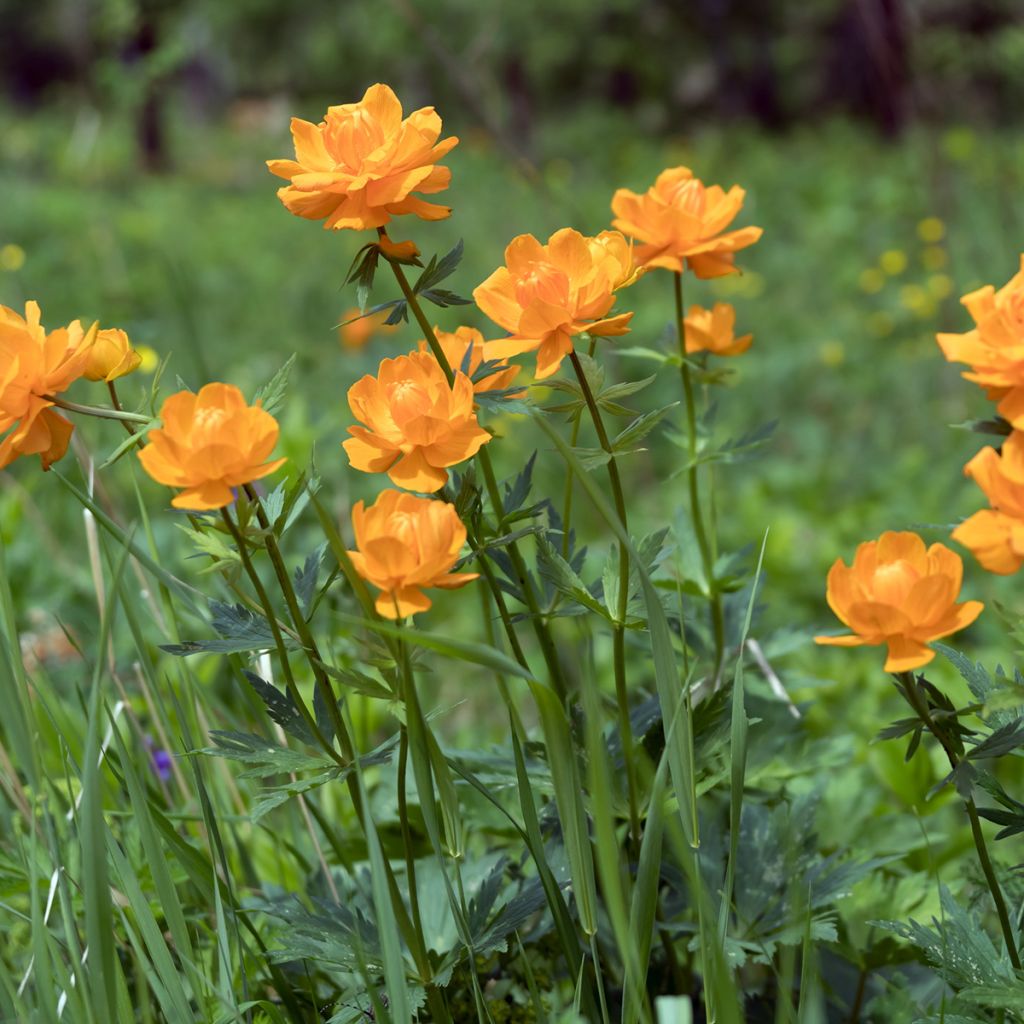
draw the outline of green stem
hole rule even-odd
[[[633,738],[630,717],[625,662],[625,625],[628,609],[629,587],[629,554],[625,544],[618,544],[619,560],[619,581],[615,621],[613,625],[613,663],[619,723],[626,772],[632,846],[635,854],[639,854],[640,834],[640,823]],[[597,403],[576,352],[572,350],[569,355],[602,449],[609,455],[607,469],[617,514],[624,531],[628,531],[627,509],[615,455]]]
[[[412,919],[415,929],[422,935],[423,929],[418,896],[418,889],[411,829],[408,816],[407,791],[408,732],[404,721],[400,726],[397,774],[397,803],[405,860],[407,882]]]
[[[133,423],[146,424],[151,423],[151,417],[126,411],[122,409],[112,409],[81,404],[62,399],[54,395],[42,396],[54,405],[68,411],[96,417]]]
[[[709,591],[709,599],[715,648],[714,678],[716,686],[722,669],[724,657],[724,613],[721,598],[714,575],[714,564],[711,547],[705,527],[699,492],[698,441],[696,410],[692,380],[686,351],[682,280],[682,274],[677,271],[674,275],[674,291],[676,320],[679,348],[681,381],[684,395],[688,434],[688,487],[693,527],[701,557],[703,570]]]
[[[571,467],[566,467],[566,480],[564,492],[562,524],[563,531],[562,554],[565,560],[569,560],[570,544],[571,517],[573,500],[573,483],[574,475]],[[576,447],[582,420],[582,408],[573,415],[570,444],[571,447]],[[588,354],[592,358],[596,348],[596,339],[591,337]]]
[[[978,858],[995,906],[1011,964],[1017,970],[1022,968],[1009,915],[998,880],[989,856],[977,809],[972,794],[963,797],[970,823],[972,835]],[[945,732],[932,718],[926,698],[922,696],[912,672],[898,672],[897,677],[906,698],[925,726],[938,741],[947,755],[951,767],[954,771],[961,762],[960,753]]]

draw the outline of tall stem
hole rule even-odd
[[[689,496],[693,527],[701,557],[703,570],[709,591],[709,600],[715,648],[714,679],[717,684],[723,666],[724,652],[724,615],[721,597],[714,576],[714,559],[705,526],[699,491],[698,440],[695,400],[692,379],[686,352],[682,276],[679,271],[674,275],[674,293],[677,331],[679,348],[681,380],[687,421],[689,466],[687,472]]]
[[[619,581],[615,621],[613,625],[613,663],[620,732],[626,771],[631,837],[634,853],[639,854],[640,830],[634,746],[630,717],[625,662],[625,626],[628,610],[629,588],[629,555],[626,545],[619,542]],[[609,455],[607,469],[618,518],[624,530],[628,531],[627,509],[615,455],[597,403],[576,352],[571,350],[570,358],[602,449]]]
[[[980,864],[995,905],[1005,943],[1012,966],[1019,971],[1021,964],[1009,915],[999,883],[989,856],[977,809],[972,795],[966,795],[964,801],[971,827],[972,836]],[[947,755],[951,767],[954,771],[961,762],[961,755],[943,729],[939,727],[931,715],[927,701],[922,695],[913,674],[909,671],[896,674],[904,695],[927,729],[938,741]]]

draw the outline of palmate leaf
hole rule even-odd
[[[268,650],[275,648],[275,640],[269,624],[265,618],[241,605],[232,605],[215,601],[209,601],[212,616],[211,624],[220,638],[160,645],[160,649],[175,656],[186,656],[202,653],[238,653],[247,651]],[[295,647],[295,642],[286,634],[283,638],[286,646]]]
[[[244,676],[265,705],[270,718],[288,734],[312,746],[315,741],[309,727],[299,711],[290,693],[281,690],[252,671],[244,670]]]

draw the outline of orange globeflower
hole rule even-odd
[[[865,542],[858,546],[851,567],[838,558],[829,571],[827,583],[827,601],[837,617],[853,630],[853,635],[815,637],[818,644],[848,646],[888,644],[887,672],[903,672],[931,662],[935,654],[925,645],[965,627],[975,620],[984,607],[978,600],[956,604],[962,582],[962,558],[939,542],[926,549],[921,537],[911,532],[886,532],[876,541]]]
[[[716,355],[733,356],[743,353],[751,346],[753,335],[749,333],[738,338],[734,337],[735,310],[732,304],[717,302],[710,311],[698,305],[691,306],[689,313],[684,319],[686,353],[708,351]]]
[[[119,329],[104,329],[98,331],[95,341],[91,348],[88,363],[84,374],[88,380],[110,382],[134,371],[142,362],[142,356],[133,349],[126,333]]]
[[[232,489],[265,476],[280,467],[286,460],[266,461],[278,440],[278,422],[258,404],[249,407],[237,386],[221,383],[209,383],[197,393],[182,391],[168,397],[161,408],[162,428],[149,432],[148,443],[138,455],[146,472],[158,482],[184,490],[171,501],[174,507],[198,511],[221,508],[235,500]]]
[[[446,468],[472,457],[492,436],[478,425],[473,403],[473,387],[468,377],[457,370],[452,387],[433,355],[418,351],[381,361],[377,376],[365,375],[348,390],[348,402],[353,413],[362,424],[349,427],[351,438],[343,443],[352,467],[365,472],[386,472],[394,483],[410,490],[433,493],[448,481]]]
[[[966,464],[964,472],[976,482],[988,499],[991,508],[977,512],[954,529],[952,537],[971,551],[986,570],[1004,575],[1016,572],[1024,561],[1024,434],[1014,431],[1003,444],[1001,453],[990,447],[983,448]]]
[[[482,363],[503,358],[493,353],[493,346],[500,343],[485,341],[480,330],[466,326],[458,326],[454,332],[445,332],[435,326],[434,333],[452,371],[463,371],[470,379]],[[475,382],[473,388],[475,393],[503,390],[507,389],[518,374],[520,366],[505,366]],[[418,349],[422,352],[430,351],[426,339],[420,339]],[[466,363],[467,351],[469,355]]]
[[[359,500],[351,510],[357,550],[347,552],[356,570],[364,578],[382,591],[376,601],[376,609],[383,616],[392,619],[401,618],[430,608],[432,601],[421,589],[425,587],[457,588],[477,578],[477,573],[450,573],[466,540],[467,532],[454,507],[447,503],[393,490],[383,491],[369,509]]]
[[[638,274],[628,241],[618,232],[606,231],[593,238],[566,227],[554,233],[545,246],[529,233],[515,237],[505,250],[506,265],[497,269],[472,293],[477,304],[490,318],[510,332],[512,337],[489,343],[491,358],[502,358],[537,350],[536,379],[544,379],[557,371],[563,358],[573,350],[572,336],[584,332],[597,336],[617,336],[627,333],[632,312],[605,318],[615,302],[614,291],[633,282]]]
[[[664,170],[657,178],[655,184],[642,195],[623,188],[616,191],[611,204],[615,216],[613,226],[644,243],[637,249],[636,259],[643,267],[660,267],[681,273],[686,263],[698,278],[710,278],[738,272],[733,262],[735,252],[754,243],[761,237],[762,228],[748,227],[728,232],[724,231],[740,211],[745,195],[744,189],[734,185],[727,193],[718,185],[706,186],[687,168],[681,166]]]
[[[358,306],[345,311],[338,329],[339,338],[343,347],[350,350],[357,350],[363,347],[378,334],[390,334],[397,330],[397,325],[384,323],[388,315],[388,311],[381,311],[375,314],[362,315]]]
[[[1024,428],[1024,255],[1021,255],[1021,270],[999,290],[987,285],[961,298],[975,322],[975,328],[962,334],[937,334],[937,340],[947,360],[971,364],[971,370],[962,374],[964,378],[975,382],[985,388],[990,398],[1000,400],[996,410],[1018,429]]]
[[[44,470],[66,453],[73,427],[69,421],[53,410],[52,396],[63,391],[84,374],[96,331],[84,332],[78,320],[47,333],[41,324],[40,308],[35,301],[26,304],[25,318],[6,306],[0,306],[0,436],[0,468],[4,468],[21,455],[39,454]]]
[[[297,158],[267,161],[270,172],[291,182],[277,192],[287,210],[305,219],[325,220],[324,228],[368,229],[386,226],[393,215],[412,214],[429,221],[449,217],[450,208],[427,202],[411,193],[436,194],[449,186],[451,170],[436,163],[458,143],[456,136],[437,142],[443,124],[432,106],[416,110],[403,120],[401,103],[389,86],[378,83],[368,88],[360,102],[329,107],[324,120],[317,125],[294,117],[290,123]]]

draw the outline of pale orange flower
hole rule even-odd
[[[29,301],[23,317],[8,307],[0,306],[0,436],[0,468],[6,467],[21,455],[39,454],[44,470],[66,453],[73,427],[69,421],[54,411],[52,397],[63,391],[84,374],[96,331],[84,332],[78,320],[47,333],[41,324],[40,308],[36,302]]]
[[[119,329],[104,329],[98,331],[95,341],[91,349],[85,373],[86,378],[92,381],[112,381],[134,371],[142,363],[142,357],[132,346],[126,333]]]
[[[450,169],[436,165],[459,141],[455,136],[437,142],[443,124],[432,106],[416,110],[403,120],[401,103],[388,85],[371,85],[359,102],[329,107],[324,120],[317,125],[294,117],[290,123],[297,158],[267,161],[270,172],[291,182],[277,192],[287,210],[305,219],[325,220],[324,228],[368,229],[386,226],[394,215],[411,214],[430,221],[448,218],[451,208],[426,202],[413,193],[429,194],[443,191],[450,183]]]
[[[374,314],[362,315],[358,307],[353,307],[344,312],[338,330],[339,339],[343,347],[350,350],[359,350],[376,336],[395,333],[398,325],[385,324],[389,311],[381,311]]]
[[[466,540],[467,532],[454,507],[447,503],[393,490],[383,491],[368,509],[361,500],[351,510],[357,550],[348,552],[357,573],[382,591],[376,601],[376,609],[382,616],[392,619],[402,618],[430,608],[432,601],[423,591],[424,587],[458,588],[478,577],[477,573],[450,573]]]
[[[964,378],[981,385],[992,399],[998,400],[997,411],[1016,428],[1024,430],[1024,255],[1021,255],[1021,270],[1005,285],[998,290],[989,284],[961,298],[975,322],[975,328],[962,334],[937,334],[937,340],[947,360],[970,364],[971,370],[962,374]]]
[[[466,326],[458,326],[454,332],[443,331],[435,326],[434,333],[452,371],[462,370],[470,379],[483,362],[501,359],[493,351],[494,342],[485,341],[480,330]],[[508,389],[520,370],[518,366],[507,366],[484,377],[473,384],[475,393]],[[430,351],[426,339],[420,339],[418,349],[422,352]],[[468,364],[465,358],[468,350]]]
[[[573,337],[583,331],[595,336],[616,336],[628,333],[632,312],[606,318],[614,303],[616,290],[632,283],[638,277],[630,245],[620,233],[607,231],[590,238],[566,227],[554,233],[545,246],[529,233],[515,237],[505,250],[505,266],[496,269],[472,294],[482,312],[511,333],[511,337],[489,343],[492,358],[503,358],[531,351],[537,351],[536,379],[544,379],[557,371],[564,357],[573,350]]]
[[[681,166],[664,170],[645,194],[638,194],[624,188],[616,191],[611,204],[615,216],[613,226],[644,243],[636,251],[636,261],[644,267],[660,267],[681,273],[687,264],[698,278],[710,278],[737,272],[734,262],[735,252],[756,242],[763,232],[760,227],[747,227],[731,231],[724,231],[741,209],[745,195],[744,189],[734,185],[727,193],[718,185],[705,186],[689,168]]]
[[[964,472],[976,482],[988,499],[991,508],[977,512],[954,529],[951,536],[970,550],[985,569],[996,574],[1007,575],[1019,570],[1024,559],[1024,434],[1014,431],[1002,445],[1001,453],[990,447],[983,448],[966,464]]]
[[[451,387],[441,367],[430,353],[416,352],[381,361],[377,377],[365,375],[348,390],[349,407],[362,425],[349,426],[350,439],[342,443],[353,467],[364,472],[386,472],[395,485],[424,493],[438,491],[448,480],[446,468],[472,457],[492,436],[478,424],[473,404],[473,387],[468,377],[457,370]]]
[[[278,469],[286,460],[282,458],[266,462],[278,440],[279,428],[277,421],[257,403],[250,407],[238,387],[223,383],[209,383],[198,392],[182,391],[168,397],[161,408],[162,427],[148,433],[148,442],[139,454],[144,469],[157,482],[184,490],[171,501],[174,507],[199,511],[225,507],[235,499],[232,489],[261,478]]]
[[[735,320],[735,310],[732,304],[717,302],[710,311],[698,305],[691,306],[689,313],[684,319],[686,353],[694,353],[704,351],[723,356],[734,356],[745,352],[752,344],[753,334],[747,334],[737,338],[734,334]]]
[[[922,539],[913,532],[886,532],[876,541],[865,542],[858,546],[851,567],[838,558],[828,573],[827,600],[836,616],[853,631],[852,635],[815,637],[818,644],[849,646],[887,644],[886,672],[903,672],[925,665],[935,657],[926,644],[970,625],[984,608],[980,601],[955,602],[960,592],[963,567],[961,557],[939,542],[926,548]]]

